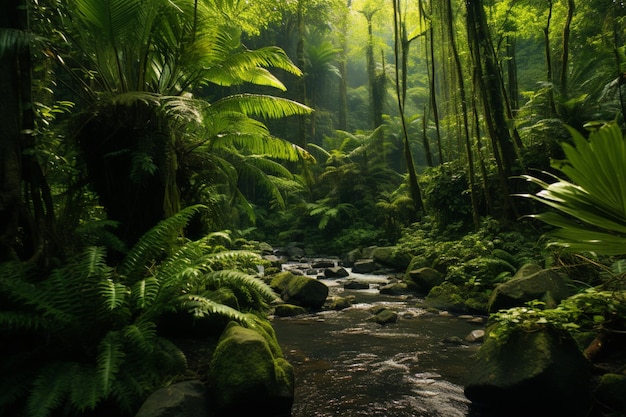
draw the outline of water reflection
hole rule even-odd
[[[463,394],[463,382],[467,374],[468,363],[478,346],[446,344],[443,340],[454,336],[462,339],[477,326],[455,317],[433,315],[418,307],[416,301],[378,295],[377,291],[365,290],[346,290],[332,282],[330,291],[356,297],[352,308],[340,311],[326,311],[304,317],[275,319],[273,323],[280,343],[287,360],[294,366],[296,375],[296,391],[292,417],[328,417],[332,416],[353,417],[464,417],[468,415],[468,402]],[[383,326],[369,321],[371,306],[382,304],[397,311],[400,317],[398,323]]]

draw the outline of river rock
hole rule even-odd
[[[404,295],[410,292],[407,283],[403,282],[393,282],[385,285],[382,285],[379,289],[379,293],[381,294],[398,296],[400,295]]]
[[[365,289],[369,289],[369,283],[357,280],[351,280],[343,284],[344,289],[360,290]]]
[[[332,266],[334,267],[325,268],[324,271],[324,277],[327,278],[343,278],[349,276],[349,273],[344,267],[340,266]]]
[[[172,384],[166,387],[160,389],[151,394],[141,406],[135,417],[205,417],[209,415],[209,401],[207,391],[201,381],[197,380],[191,380]]]
[[[280,294],[283,301],[307,308],[316,309],[320,309],[323,305],[328,295],[329,289],[325,284],[311,277],[295,275],[287,270],[273,276],[270,283],[271,287]]]
[[[365,274],[373,272],[377,269],[377,266],[373,259],[362,259],[355,261],[352,268],[352,272],[357,273]]]
[[[231,416],[249,415],[250,410],[254,410],[254,416],[271,417],[278,415],[289,415],[293,404],[295,379],[292,366],[283,358],[276,355],[263,334],[252,328],[245,328],[232,321],[219,340],[213,356],[207,375],[210,396],[218,415]]]
[[[529,301],[536,300],[545,301],[548,307],[555,307],[561,300],[566,298],[570,295],[570,291],[564,278],[555,271],[547,269],[543,269],[533,264],[529,264],[522,267],[515,275],[512,279],[497,286],[494,290],[489,300],[487,308],[489,312],[496,312],[501,309],[506,309],[523,305]]]
[[[336,296],[329,301],[328,308],[331,310],[335,310],[337,311],[342,310],[348,308],[352,306],[352,302],[349,298]]]
[[[478,351],[472,363],[468,380],[465,389],[465,395],[472,403],[472,407],[477,411],[495,415],[535,416],[540,417],[557,416],[580,417],[587,416],[591,406],[590,373],[590,365],[570,336],[549,328],[532,332],[514,331],[504,340],[488,337]]]
[[[478,343],[483,341],[485,335],[485,331],[481,329],[471,331],[465,338],[465,342],[466,341],[470,343]]]
[[[285,304],[277,304],[274,308],[274,314],[279,317],[292,317],[306,313],[306,311],[303,307],[291,304],[283,303]]]
[[[377,323],[382,325],[394,323],[398,322],[398,313],[390,309],[384,308],[376,313],[373,317],[372,320]]]
[[[392,268],[397,271],[405,271],[411,260],[411,256],[408,254],[402,251],[397,247],[393,246],[387,247],[378,247],[374,250],[373,250],[371,258],[376,262],[384,266]]]
[[[343,264],[349,267],[353,266],[356,261],[363,258],[362,252],[361,250],[357,248],[352,250],[345,255],[343,259]]]
[[[594,394],[599,403],[601,404],[611,412],[605,415],[626,416],[626,375],[620,374],[608,373],[603,375],[602,375],[594,391]]]
[[[444,282],[445,276],[435,269],[427,267],[424,267],[412,270],[407,272],[406,276],[410,286],[412,286],[418,293],[427,294],[434,287],[440,285]]]

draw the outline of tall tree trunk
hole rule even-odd
[[[351,0],[347,0],[346,14],[342,16],[341,28],[342,26],[341,41],[341,48],[339,60],[340,83],[339,90],[339,97],[338,128],[341,130],[348,131],[347,116],[348,111],[347,108],[347,53],[348,47],[347,43],[348,21],[349,11],[351,4]]]
[[[304,70],[305,66],[304,47],[304,34],[305,26],[304,21],[302,0],[298,0],[297,9],[297,34],[298,38],[296,46],[296,58],[299,69]],[[298,145],[305,148],[307,144],[306,125],[307,116],[303,115],[298,116]],[[306,74],[297,80],[300,98],[300,102],[305,104],[307,103],[306,80],[305,81]]]
[[[475,227],[478,228],[479,224],[479,218],[475,182],[475,173],[473,153],[469,129],[468,111],[467,106],[466,95],[462,65],[456,43],[453,24],[454,20],[453,17],[451,1],[447,0],[445,5],[446,9],[446,23],[448,30],[449,42],[452,52],[458,80],[459,91],[461,103],[462,122],[463,134],[466,152],[468,167],[468,180],[469,184],[472,208],[472,217]]]
[[[0,259],[19,259],[31,262],[41,261],[48,248],[47,239],[53,231],[54,217],[49,187],[34,154],[22,152],[34,147],[33,133],[35,120],[31,92],[31,52],[29,46],[28,2],[24,0],[6,0],[0,10],[0,29],[14,35],[5,37],[12,42],[4,44],[0,60],[0,141]]]
[[[561,96],[566,100],[568,96],[568,76],[569,54],[570,29],[575,11],[575,0],[568,0],[568,8],[566,20],[563,31],[562,52],[560,79],[560,84]]]
[[[508,58],[507,63],[507,86],[510,108],[515,110],[519,109],[519,94],[517,70],[516,53],[516,37],[512,36],[508,36],[506,49]]]
[[[482,100],[485,113],[485,118],[489,135],[493,144],[494,155],[498,166],[500,181],[503,193],[505,216],[511,218],[518,218],[515,207],[510,194],[508,180],[512,174],[516,159],[515,150],[505,117],[505,104],[502,89],[502,83],[493,48],[489,46],[491,42],[482,0],[475,0],[467,3],[467,21],[468,37],[474,65],[475,77]]]
[[[548,14],[546,22],[546,25],[543,30],[544,32],[545,57],[546,61],[546,73],[547,81],[550,85],[548,93],[548,101],[550,114],[547,115],[548,118],[555,116],[557,113],[554,95],[554,90],[553,85],[554,81],[553,72],[552,58],[550,36],[550,31],[553,8],[553,4],[552,0],[548,0]]]
[[[426,59],[427,65],[427,69],[429,80],[429,99],[435,125],[436,135],[436,139],[439,155],[439,164],[443,164],[444,160],[443,155],[441,133],[438,106],[436,92],[436,79],[435,60],[434,47],[435,49],[434,40],[434,32],[432,24],[428,32],[428,44],[427,48],[429,52]]]
[[[394,24],[394,47],[395,69],[395,82],[397,103],[402,126],[404,155],[406,161],[409,178],[409,185],[412,199],[416,209],[416,214],[420,214],[424,212],[424,207],[422,199],[422,194],[419,185],[416,171],[410,147],[409,137],[406,122],[404,108],[404,103],[400,79],[400,74],[401,34],[401,28],[402,22],[401,11],[397,0],[393,0]]]

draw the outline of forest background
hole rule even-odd
[[[271,292],[251,276],[261,241],[277,247],[296,243],[309,255],[342,255],[353,249],[377,245],[397,247],[438,267],[456,284],[486,293],[512,273],[503,269],[487,279],[481,275],[495,257],[517,267],[530,260],[569,271],[588,288],[606,283],[606,271],[620,271],[624,230],[605,224],[599,228],[618,238],[594,250],[575,237],[555,234],[549,251],[539,239],[544,233],[573,226],[549,217],[525,218],[547,208],[535,194],[566,165],[565,143],[574,146],[573,131],[588,133],[609,121],[623,128],[626,111],[625,5],[618,0],[386,1],[246,1],[10,0],[2,6],[0,105],[0,254],[2,277],[3,322],[11,334],[25,332],[24,347],[52,336],[63,324],[75,323],[65,340],[77,339],[87,320],[103,312],[88,311],[90,298],[76,304],[89,281],[109,305],[108,314],[93,331],[98,334],[94,373],[104,383],[87,398],[74,398],[76,407],[88,408],[111,396],[128,410],[163,376],[154,374],[128,392],[113,386],[108,376],[123,382],[120,351],[137,348],[153,366],[171,347],[158,336],[155,324],[175,300],[201,314],[224,314],[242,319],[241,312],[267,310]],[[26,400],[27,384],[5,387],[4,405],[25,400],[32,415],[44,415],[58,405],[42,391],[60,366],[55,354],[36,352],[27,360],[40,396]],[[196,264],[202,258],[202,280],[174,272],[181,264]],[[237,308],[226,305],[224,291],[238,299]],[[181,287],[199,297],[180,302]],[[87,355],[88,349],[76,348],[61,356]],[[70,282],[81,283],[73,293],[60,293]],[[207,273],[232,273],[229,279],[207,278]],[[162,350],[147,347],[161,341]],[[58,336],[59,351],[67,348]],[[21,349],[9,347],[8,357]]]

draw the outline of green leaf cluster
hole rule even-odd
[[[592,132],[587,140],[578,132],[570,128],[573,141],[572,145],[566,143],[562,145],[566,157],[565,161],[553,161],[552,166],[567,176],[568,180],[555,177],[557,181],[548,183],[530,175],[524,175],[523,178],[540,186],[543,189],[534,195],[522,195],[538,201],[555,210],[528,216],[540,220],[556,228],[547,234],[550,246],[561,247],[573,252],[592,252],[605,255],[621,255],[626,253],[626,179],[626,142],[617,123],[609,123]]]

